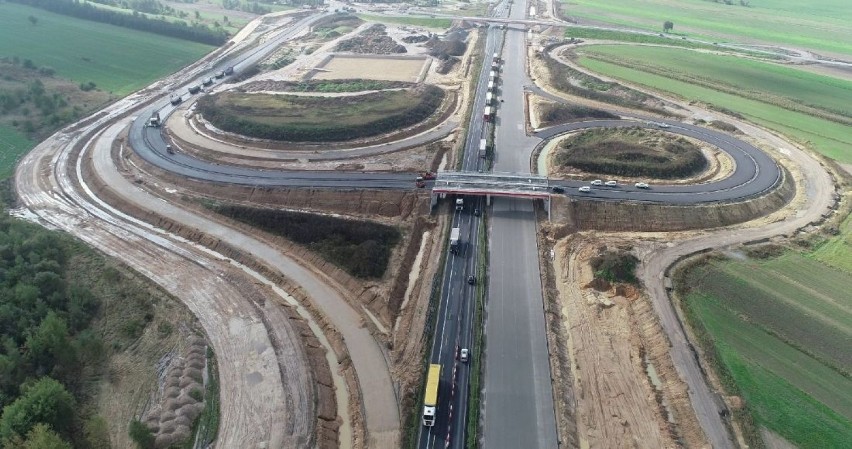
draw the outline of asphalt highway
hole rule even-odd
[[[538,265],[533,209],[528,200],[496,199],[491,208],[491,255],[486,326],[487,350],[484,380],[483,437],[488,448],[551,448],[557,446]],[[475,289],[465,281],[475,270],[480,217],[472,211],[485,209],[481,198],[466,198],[463,210],[453,212],[452,224],[462,229],[463,252],[456,256],[448,256],[430,360],[443,366],[436,426],[421,429],[419,448],[464,447],[467,410],[469,366],[457,360],[459,348],[472,346]],[[492,54],[500,51],[505,61],[497,97],[506,101],[498,102],[494,168],[500,171],[529,172],[529,153],[538,145],[561,134],[586,128],[638,126],[659,127],[642,118],[591,121],[555,126],[526,136],[522,86],[528,84],[522,57],[525,51],[524,28],[508,27],[504,49],[501,45],[504,31],[493,27],[488,30],[483,63],[476,86],[463,159],[463,170],[474,172],[485,168],[478,154],[479,140],[484,137],[484,100]],[[162,129],[144,126],[153,112],[159,111],[163,120],[175,110],[166,97],[141,111],[130,127],[129,142],[138,155],[153,165],[188,178],[221,183],[302,188],[367,189],[414,189],[414,174],[322,171],[284,171],[225,165],[193,158],[179,150],[169,155]],[[579,193],[576,188],[589,184],[570,181],[551,181],[551,185],[565,186],[569,195],[598,200],[625,200],[685,205],[738,200],[756,196],[772,188],[780,180],[781,170],[771,158],[753,145],[717,131],[667,120],[664,131],[701,139],[728,153],[735,162],[735,172],[723,180],[695,185],[655,185],[645,191],[626,184],[615,187],[593,187],[591,193]],[[298,35],[320,15],[300,20],[260,46],[212,64],[210,74],[183,83],[181,89],[198,83],[218,69],[232,65],[238,72],[270,54],[280,42]],[[511,17],[524,17],[527,2],[520,0],[511,9]]]

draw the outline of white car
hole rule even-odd
[[[590,192],[591,191],[591,187],[587,186],[583,186],[578,188],[579,192],[586,193]]]
[[[591,185],[595,186],[599,186],[603,185],[603,181],[598,179],[590,182]]]
[[[612,180],[610,181],[605,182],[605,185],[609,187],[613,187],[617,186],[617,181]]]
[[[636,188],[644,189],[648,189],[651,187],[646,183],[642,182],[638,182],[634,184]]]
[[[469,350],[466,348],[462,348],[460,352],[460,356],[459,358],[461,362],[467,362],[469,357]]]
[[[668,128],[671,126],[667,124],[662,122],[659,122],[658,124],[657,122],[657,126],[661,128]]]

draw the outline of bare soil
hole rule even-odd
[[[571,362],[572,385],[560,385],[556,388],[571,388],[576,402],[576,423],[580,447],[677,447],[681,437],[689,448],[707,445],[692,411],[686,389],[668,356],[668,345],[649,302],[635,287],[628,285],[609,286],[592,283],[593,274],[588,262],[604,242],[586,235],[583,239],[570,236],[555,242],[554,266],[558,296],[569,344],[560,347]],[[653,365],[654,377],[649,374],[649,365]]]
[[[422,81],[422,76],[428,68],[431,58],[420,56],[397,57],[391,56],[382,57],[378,56],[334,55],[324,64],[315,68],[316,73],[308,78],[327,80],[350,79],[363,79],[397,81],[418,82]]]

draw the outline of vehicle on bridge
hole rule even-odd
[[[434,180],[436,177],[435,173],[428,171],[424,172],[421,172],[420,175],[424,180]]]
[[[415,184],[417,188],[424,188],[426,184],[424,179],[422,176],[418,176],[415,180]]]
[[[552,188],[552,192],[557,194],[564,193],[565,191],[565,189],[563,187],[559,186],[553,186]]]
[[[423,425],[429,427],[434,426],[437,407],[438,392],[439,388],[441,368],[441,364],[430,364],[428,372],[424,400],[423,421]]]
[[[451,229],[450,242],[450,251],[452,254],[456,254],[459,252],[460,242],[460,228],[456,227]]]
[[[493,101],[493,93],[491,92],[487,92],[486,95],[486,99],[485,104],[487,105],[491,105]]]

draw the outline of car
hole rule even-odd
[[[479,209],[478,208],[474,210],[474,216],[478,216],[477,217],[481,215],[481,213]]]
[[[467,362],[469,357],[469,350],[466,348],[462,348],[460,351],[460,361],[463,362]]]
[[[476,279],[475,276],[471,275],[469,277],[468,275],[467,282],[468,284],[473,285],[476,283]]]
[[[617,182],[618,181],[612,180],[605,182],[605,186],[612,187],[614,187],[618,185]]]
[[[660,122],[656,125],[660,128],[668,128],[671,126],[667,124],[662,122]]]
[[[553,186],[552,188],[552,192],[555,193],[564,193],[565,191],[565,189],[563,187],[559,186]]]
[[[636,188],[644,189],[648,189],[651,187],[646,183],[642,182],[638,182],[634,184]]]
[[[586,193],[590,192],[591,191],[591,187],[587,186],[583,186],[578,188],[579,192]]]
[[[175,154],[173,147],[169,144],[166,145],[166,150],[168,154]]]
[[[598,179],[594,180],[589,183],[594,186],[599,186],[603,185],[603,181]]]

